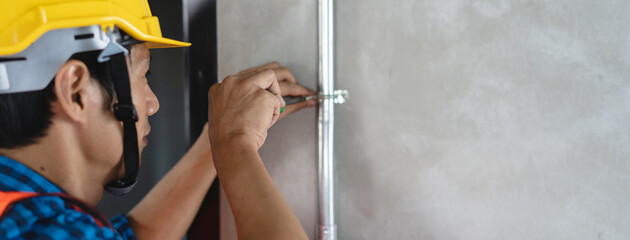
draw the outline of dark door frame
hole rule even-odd
[[[217,69],[217,47],[216,0],[183,0],[183,18],[184,40],[193,44],[187,49],[185,55],[187,69],[185,71],[188,79],[185,96],[185,103],[188,107],[187,121],[189,132],[188,137],[190,144],[194,142],[201,132],[207,120],[208,100],[208,91],[211,85],[217,83],[218,74]],[[199,211],[188,232],[188,239],[219,239],[220,235],[219,195],[220,189],[218,179],[215,179],[205,198]]]

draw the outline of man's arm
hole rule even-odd
[[[218,146],[216,152],[217,158],[226,159],[223,163],[217,161],[217,167],[222,186],[228,198],[236,224],[239,239],[307,239],[300,223],[273,182],[266,170],[258,154],[256,146],[251,144],[246,140],[236,138]]]
[[[217,175],[213,164],[207,132],[207,124],[201,135],[190,149],[182,158],[129,213],[129,221],[135,235],[139,239],[182,239],[185,235],[195,217],[208,190]]]
[[[210,89],[209,98],[209,134],[215,165],[224,190],[229,201],[235,220],[239,239],[308,239],[296,217],[271,179],[263,164],[258,151],[266,139],[267,131],[279,117],[279,108],[285,105],[281,96],[279,82],[285,81],[293,76],[289,72],[281,69],[266,70],[245,73],[228,77],[220,84],[215,85]]]
[[[301,234],[300,237],[288,237],[292,239],[306,238],[299,223],[271,180],[257,153],[257,147],[239,147],[244,142],[238,141],[238,137],[219,142],[228,144],[211,149],[208,125],[207,124],[201,135],[187,153],[129,214],[129,220],[137,239],[181,239],[191,225],[204,197],[217,174],[213,160],[212,151],[226,150],[224,155],[219,153],[220,159],[226,159],[221,166],[220,177],[229,199],[237,222],[240,238],[262,238],[262,236],[287,236],[289,235],[271,235],[263,232],[275,229],[266,225],[271,224],[282,230],[273,232],[277,234],[290,229]],[[298,84],[290,72],[275,62],[240,72],[238,76],[245,79],[258,76],[260,71],[270,69],[279,75],[279,85],[283,95],[301,96],[312,95],[312,91]],[[251,118],[228,118],[227,122],[214,129],[243,129],[242,121],[238,122],[229,120],[246,120]],[[280,118],[305,107],[314,106],[317,102],[311,101],[286,107]],[[239,97],[228,98],[232,103],[227,105],[215,104],[209,99],[211,109],[233,110],[233,102],[242,102]],[[254,102],[248,109],[258,109],[260,98],[253,98]],[[252,199],[235,199],[244,192],[244,197],[252,197]],[[277,210],[264,208],[276,205],[281,206]],[[286,224],[284,219],[289,219],[292,224]],[[258,200],[254,199],[261,195],[265,197]],[[259,114],[249,114],[248,116],[262,116]],[[238,154],[241,150],[247,152],[242,155]],[[238,217],[236,212],[243,213],[244,215]],[[264,132],[270,125],[268,120]],[[264,212],[256,213],[259,209],[265,210]],[[273,115],[273,111],[267,113]],[[243,217],[248,219],[241,221]]]

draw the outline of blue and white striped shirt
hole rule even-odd
[[[105,226],[100,226],[90,214],[77,210],[77,206],[61,197],[48,195],[29,198],[15,203],[1,215],[0,224],[0,239],[136,239],[125,215],[119,215],[111,220],[112,228]],[[56,185],[26,166],[14,160],[0,156],[0,192],[34,192],[40,194],[47,194],[66,193]]]

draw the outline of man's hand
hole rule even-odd
[[[311,100],[286,106],[283,114],[279,113],[279,108],[286,105],[280,96],[307,96],[315,94],[315,92],[298,84],[294,75],[285,67],[280,66],[277,62],[273,62],[242,71],[235,75],[228,76],[221,84],[217,84],[211,87],[209,95],[209,107],[210,139],[212,147],[216,143],[222,142],[226,143],[231,140],[240,138],[252,140],[257,149],[261,147],[267,137],[267,131],[277,120],[305,107],[315,106],[318,102]]]
[[[274,70],[274,72],[281,72],[283,76],[286,76],[286,78],[278,79],[282,97],[283,96],[307,96],[314,95],[315,91],[312,90],[300,85],[299,84],[294,76],[286,67],[282,67],[279,63],[275,62],[271,62],[257,67],[252,68],[239,72],[239,74],[244,74],[254,72],[270,69]],[[279,118],[281,119],[290,114],[306,107],[312,107],[317,105],[316,99],[307,101],[286,106],[283,112]]]
[[[228,144],[232,144],[234,140],[238,140],[238,143],[260,148],[266,139],[268,129],[278,120],[280,113],[280,108],[285,106],[278,83],[278,78],[283,79],[288,77],[281,72],[276,73],[274,70],[269,69],[267,70],[249,72],[238,75],[231,75],[224,79],[222,83],[213,85],[210,89],[209,94],[209,113],[208,118],[210,126],[210,130],[209,139],[213,147],[223,143]]]

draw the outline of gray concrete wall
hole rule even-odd
[[[349,102],[336,108],[337,220],[341,239],[630,239],[630,81],[630,2],[619,0],[500,1],[428,0],[337,0],[337,88],[349,90],[352,97]],[[316,87],[317,65],[316,0],[232,0],[219,2],[219,65],[221,77],[244,68],[276,60],[290,67],[302,83],[310,87]],[[273,127],[261,154],[273,178],[295,211],[309,235],[314,236],[317,221],[316,180],[316,113],[311,109],[289,117]],[[223,204],[222,239],[234,239],[233,225],[227,204]]]

